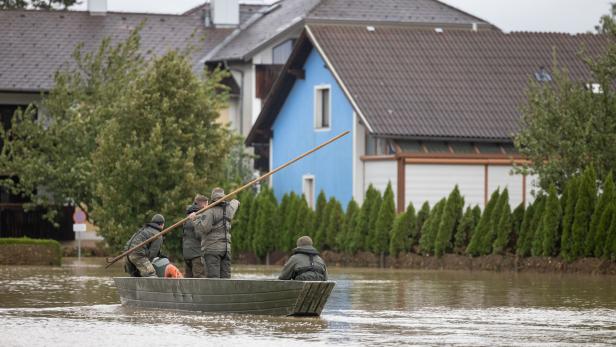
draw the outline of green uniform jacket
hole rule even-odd
[[[328,280],[327,269],[324,260],[319,255],[318,251],[313,246],[304,246],[293,249],[294,254],[287,260],[279,277],[280,280],[324,281]],[[311,255],[313,263],[311,264],[310,259]]]
[[[194,258],[202,256],[201,251],[201,235],[195,231],[194,223],[189,220],[183,225],[183,237],[182,242],[183,258],[186,260],[194,259]],[[188,214],[199,211],[199,207],[194,204],[189,206],[188,207],[186,213]]]
[[[240,204],[239,201],[234,199],[227,203],[222,203],[202,213],[198,218],[194,220],[194,224],[195,230],[201,235],[201,251],[204,253],[217,254],[223,252],[231,253],[231,221]],[[223,220],[223,208],[226,219]]]
[[[147,223],[129,239],[125,246],[126,251],[144,241],[157,234],[162,230],[161,226],[155,223]],[[159,255],[160,249],[162,245],[163,241],[163,237],[161,237],[153,241],[134,251],[132,254],[147,257],[150,261]]]

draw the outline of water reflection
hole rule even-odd
[[[0,334],[3,346],[61,346],[87,343],[93,346],[124,345],[131,343],[173,346],[177,345],[198,344],[269,346],[301,342],[310,345],[399,345],[403,344],[498,345],[534,345],[583,344],[609,345],[616,341],[616,278],[603,276],[519,274],[509,273],[385,270],[333,268],[330,275],[338,283],[321,318],[297,318],[241,315],[203,315],[197,313],[134,309],[121,307],[111,276],[122,275],[120,265],[104,270],[101,259],[87,259],[85,266],[77,266],[70,260],[62,267],[0,267]],[[257,266],[234,268],[234,278],[274,278],[280,268]]]

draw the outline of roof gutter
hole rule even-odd
[[[327,66],[334,76],[334,77],[351,103],[355,111],[358,114],[370,133],[373,133],[374,131],[365,117],[363,113],[353,98],[351,94],[341,78],[340,77],[335,68],[316,39],[314,35],[311,30],[309,25],[305,25],[305,29],[312,43],[322,57],[325,62]]]

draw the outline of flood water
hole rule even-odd
[[[203,345],[228,346],[345,345],[453,345],[470,346],[519,345],[540,346],[616,345],[616,278],[608,276],[525,274],[476,272],[424,271],[332,268],[329,275],[337,284],[320,318],[271,317],[230,314],[205,314],[125,308],[121,305],[111,277],[124,275],[118,265],[104,270],[102,259],[87,259],[78,265],[75,259],[65,259],[63,267],[0,267],[0,346],[180,346]],[[280,268],[260,266],[238,266],[233,269],[233,278],[273,278]]]

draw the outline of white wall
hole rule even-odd
[[[496,189],[500,188],[501,191],[507,188],[509,194],[510,204],[513,209],[523,201],[523,177],[520,175],[511,175],[512,166],[492,166],[488,166],[488,194],[492,194]]]
[[[425,201],[429,202],[431,207],[444,197],[447,197],[457,183],[461,193],[465,199],[465,203],[472,205],[479,204],[483,209],[484,195],[484,165],[451,165],[429,164],[407,164],[405,171],[406,175],[405,180],[406,205],[412,202],[416,209],[420,208]]]
[[[393,160],[373,160],[364,162],[364,185],[363,192],[365,192],[370,184],[383,194],[389,182],[391,182],[394,195],[394,201],[396,201],[397,183],[397,162]]]

